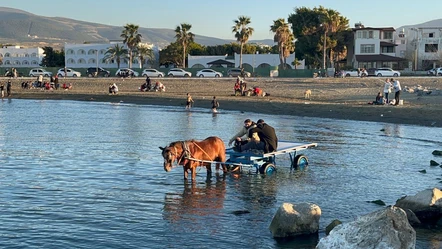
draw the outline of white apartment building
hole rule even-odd
[[[38,47],[36,48],[25,48],[18,46],[7,46],[0,48],[0,57],[2,60],[0,67],[7,68],[15,68],[34,67],[38,67],[42,61],[44,57],[44,50]]]
[[[110,47],[118,45],[127,48],[122,41],[112,41],[109,43],[97,43],[75,44],[68,44],[66,43],[64,48],[65,52],[65,63],[66,67],[71,68],[84,68],[95,67],[114,68],[118,68],[118,63],[114,60],[106,60],[106,53]],[[132,65],[133,68],[137,67],[142,68],[147,64],[143,63],[140,63],[139,58],[134,57]],[[129,65],[129,59],[122,59],[120,62],[120,68],[127,68]],[[155,55],[158,59],[158,47],[151,44],[141,44],[153,49]],[[152,65],[147,65],[148,67]]]
[[[407,58],[412,62],[414,70],[426,70],[442,66],[442,27],[414,27],[407,29]]]
[[[351,65],[355,68],[371,68],[388,67],[396,69],[403,69],[405,63],[400,63],[406,61],[406,59],[397,56],[397,45],[395,39],[395,29],[391,27],[379,28],[365,27],[358,22],[353,30],[354,37],[353,44],[349,45],[347,57],[347,64]]]

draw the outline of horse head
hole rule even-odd
[[[167,173],[168,172],[172,169],[173,165],[173,164],[176,160],[178,164],[182,157],[183,150],[180,142],[175,142],[168,145],[170,146],[164,147],[159,147],[162,151],[162,155],[164,159],[164,169]]]

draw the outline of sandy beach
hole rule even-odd
[[[34,81],[34,78],[26,78],[12,79],[13,88],[11,98],[24,99],[50,99],[111,102],[122,102],[142,104],[185,107],[186,93],[190,93],[195,101],[194,106],[210,109],[212,96],[216,96],[220,104],[220,110],[234,110],[269,114],[313,117],[406,124],[433,127],[442,127],[442,77],[399,77],[402,88],[414,88],[419,85],[429,90],[420,94],[403,91],[400,98],[405,102],[402,106],[380,105],[369,105],[375,98],[377,93],[383,89],[385,78],[372,77],[364,78],[246,78],[247,88],[258,86],[271,95],[266,97],[250,96],[233,96],[233,88],[236,78],[207,79],[201,78],[168,78],[152,79],[152,83],[159,80],[166,86],[166,92],[139,92],[139,87],[145,82],[143,77],[129,79],[113,78],[60,78],[60,84],[69,83],[73,84],[73,89],[69,90],[60,89],[51,91],[39,89],[21,89],[21,81]],[[120,92],[116,95],[108,95],[108,87],[110,83],[117,83]],[[312,94],[310,99],[304,99],[304,93],[307,89],[311,90]],[[2,78],[1,82],[6,83],[7,78]],[[390,98],[395,98],[393,93]]]

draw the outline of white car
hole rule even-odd
[[[127,68],[122,68],[117,70],[115,75],[118,77],[138,77],[139,75],[139,73],[131,69]]]
[[[358,74],[358,70],[356,69],[352,69],[350,70],[345,70],[344,72],[344,76],[347,77],[366,77],[368,76],[366,71],[360,70],[359,75]]]
[[[377,68],[375,71],[374,75],[378,77],[398,77],[400,76],[400,72],[394,70],[390,68]]]
[[[196,73],[196,77],[223,77],[223,74],[212,69],[203,69],[201,70]]]
[[[77,71],[75,71],[69,68],[66,68],[66,76],[69,77],[81,77],[81,73]],[[60,68],[57,73],[58,77],[64,77],[65,75],[65,73],[64,68]]]
[[[144,69],[142,72],[142,76],[145,77],[147,76],[152,77],[164,77],[164,73],[159,71],[155,69]]]
[[[192,75],[192,73],[184,70],[180,68],[174,68],[170,69],[168,73],[166,74],[170,77],[191,77]]]
[[[433,76],[442,76],[442,69],[441,67],[439,68],[434,68],[428,71],[427,74]]]
[[[40,76],[38,75],[43,75],[45,77],[49,77],[53,75],[52,72],[49,72],[44,69],[40,68],[35,68],[30,70],[29,75],[31,77]]]

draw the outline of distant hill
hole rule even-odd
[[[407,30],[411,28],[411,27],[422,28],[442,28],[442,19],[435,19],[437,20],[433,20],[419,24],[411,25],[405,25],[400,27],[396,29],[396,31],[400,31],[403,29]]]
[[[123,29],[123,24],[120,26],[113,26],[102,24],[87,22],[60,17],[49,17],[41,16],[17,9],[0,7],[0,43],[5,44],[7,43],[25,45],[27,44],[35,46],[36,42],[40,46],[45,46],[62,47],[65,42],[70,43],[99,42],[107,42],[111,40],[121,40],[120,35]],[[138,31],[142,36],[142,42],[151,43],[164,47],[175,41],[175,33],[173,29],[148,28],[140,27]],[[199,35],[195,34],[195,42],[204,45],[209,46],[226,44],[234,41]],[[270,38],[266,40],[251,40],[250,43],[266,44],[272,46],[276,44]]]

